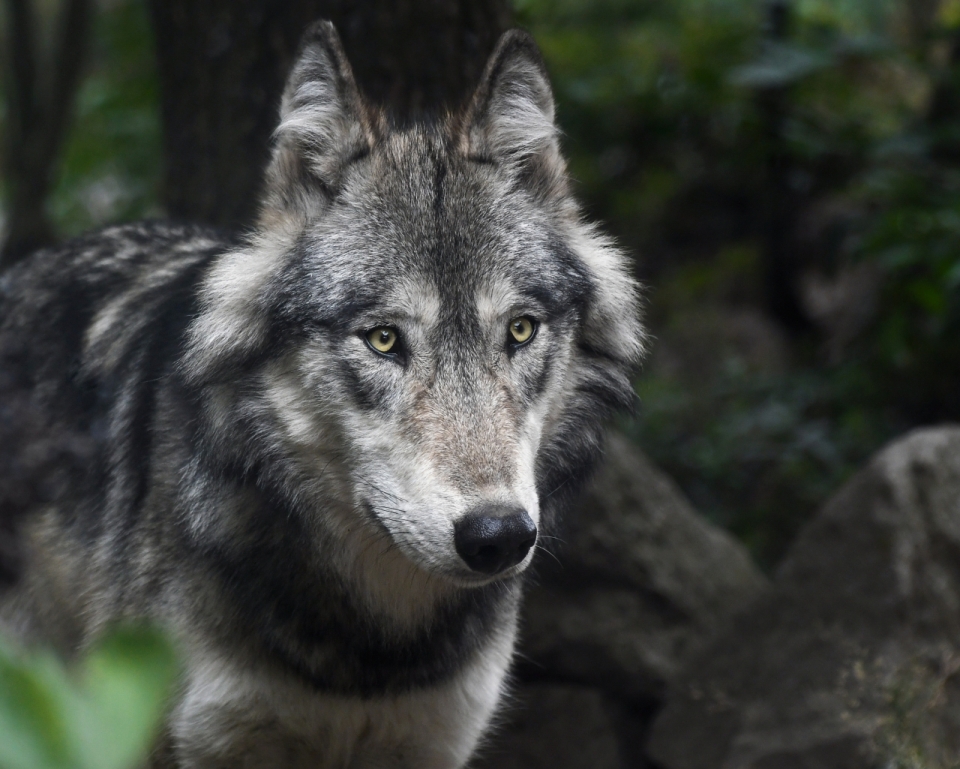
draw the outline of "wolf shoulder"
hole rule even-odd
[[[161,379],[174,369],[205,267],[229,246],[229,241],[212,229],[161,222],[144,222],[106,228],[34,254],[0,275],[0,395],[9,410],[0,432],[13,459],[0,463],[0,499],[16,517],[18,582],[0,590],[0,624],[18,636],[47,638],[63,649],[76,649],[85,634],[77,607],[82,585],[97,571],[91,566],[108,508],[107,477],[111,472],[132,490],[144,484],[143,438],[149,431]]]
[[[98,336],[116,334],[122,326],[142,328],[173,300],[188,299],[204,267],[231,244],[222,233],[210,228],[159,221],[146,221],[97,230],[61,245],[39,251],[0,275],[0,328],[7,355],[10,349],[60,341],[56,346],[61,354],[71,354],[68,344],[74,342],[73,358],[83,356],[83,343],[94,347]],[[48,357],[52,351],[44,349],[37,352]]]

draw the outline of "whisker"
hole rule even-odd
[[[386,491],[376,484],[365,478],[359,476],[358,480],[367,485],[382,495],[398,502],[403,502],[402,498],[396,495]]]
[[[573,475],[568,475],[565,479],[552,490],[549,494],[545,495],[544,500],[548,499],[551,497],[566,485],[573,479]]]
[[[544,534],[540,533],[538,539],[549,539],[557,541],[562,544],[566,544],[566,541],[560,537],[551,535]]]
[[[564,565],[557,555],[548,549],[541,545],[537,544],[536,549],[547,554],[552,557],[562,569]]]

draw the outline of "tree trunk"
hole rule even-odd
[[[336,24],[362,89],[373,100],[387,105],[403,121],[462,100],[479,77],[486,58],[510,20],[507,0],[290,0],[150,0],[160,72],[165,168],[163,199],[170,216],[208,222],[230,228],[240,228],[252,221],[263,170],[267,161],[283,83],[304,28],[315,19],[329,18]]]
[[[39,40],[37,9],[30,0],[6,0],[9,23],[8,40],[2,41],[10,56],[3,69],[7,76],[7,130],[2,153],[3,166],[9,185],[8,233],[0,251],[0,267],[6,267],[54,239],[54,232],[46,211],[47,198],[54,185],[61,152],[70,125],[86,52],[93,0],[66,0],[57,11],[53,50],[45,51]]]

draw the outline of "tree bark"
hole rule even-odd
[[[263,170],[267,161],[283,83],[304,29],[315,19],[329,18],[336,24],[362,89],[372,100],[387,105],[402,122],[461,101],[479,77],[486,58],[511,19],[507,0],[248,0],[150,0],[160,73],[165,169],[163,201],[170,216],[207,222],[229,228],[240,228],[252,221]]]
[[[92,8],[91,0],[66,0],[58,15],[54,49],[46,58],[38,45],[37,24],[31,0],[6,0],[10,28],[6,47],[9,51],[7,92],[8,120],[3,152],[3,164],[10,188],[8,217],[9,227],[0,256],[0,267],[6,267],[54,239],[54,232],[46,211],[47,198],[54,184],[62,147],[69,128],[86,52]]]

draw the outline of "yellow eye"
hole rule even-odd
[[[391,352],[396,345],[398,337],[397,332],[393,329],[388,327],[382,326],[373,329],[367,333],[366,338],[371,347],[376,351],[380,353],[387,354]]]
[[[514,344],[524,344],[532,338],[536,327],[533,319],[526,316],[520,316],[509,321],[510,342]]]

